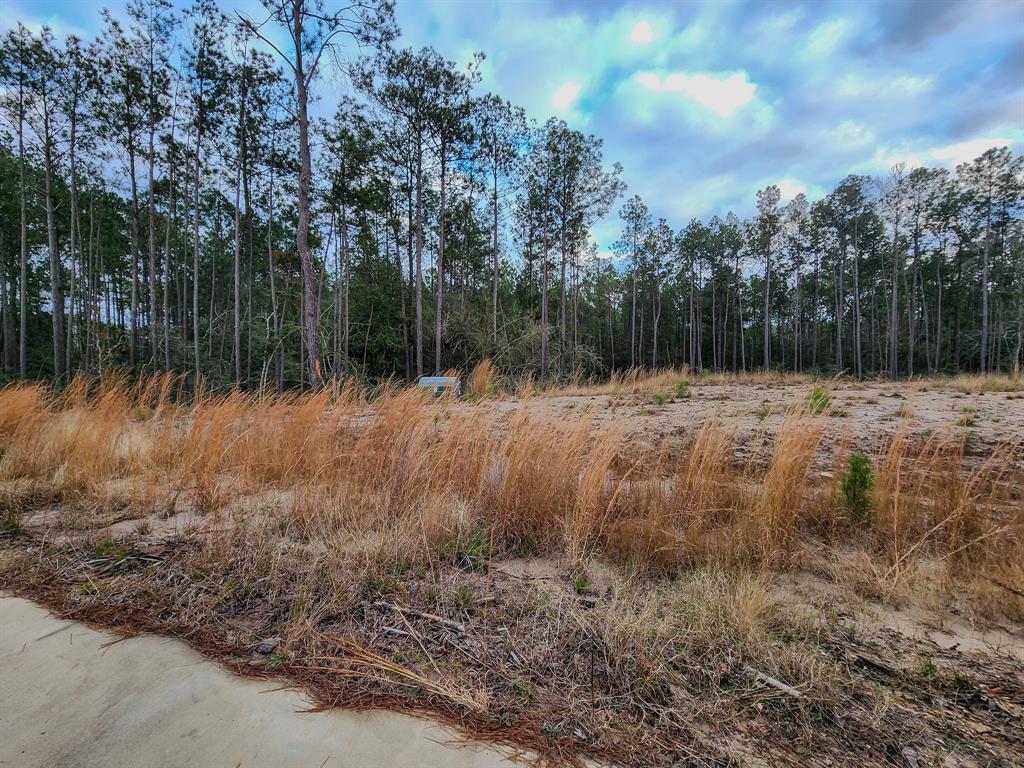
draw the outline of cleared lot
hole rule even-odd
[[[428,715],[482,741],[531,751],[557,765],[591,759],[618,765],[892,764],[1013,765],[1024,734],[1024,463],[1021,388],[1009,379],[886,384],[778,378],[718,382],[674,372],[640,381],[523,396],[433,401],[416,391],[340,389],[279,398],[232,394],[176,403],[170,379],[132,387],[117,382],[51,395],[36,387],[0,391],[1,586],[77,621],[178,637],[235,672],[293,683],[322,708],[386,708]]]

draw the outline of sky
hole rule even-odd
[[[622,162],[629,195],[639,194],[654,213],[680,228],[691,218],[753,211],[756,189],[778,183],[784,201],[801,192],[820,198],[848,173],[882,175],[894,162],[952,167],[997,144],[1024,151],[1024,1],[962,2],[947,0],[891,2],[601,2],[577,0],[397,0],[398,46],[431,46],[460,65],[468,63],[475,51],[485,52],[481,87],[524,107],[539,123],[554,115],[580,130],[603,138],[606,163]],[[0,0],[0,28],[19,20],[91,37],[99,31],[101,2],[93,0]],[[620,225],[613,214],[591,231],[604,251],[614,241]],[[224,11],[240,8],[257,16],[260,6],[253,0],[222,0]]]

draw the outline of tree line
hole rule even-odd
[[[799,194],[783,206],[777,185],[757,191],[755,213],[693,220],[678,228],[652,216],[640,196],[627,197],[620,164],[605,161],[602,141],[553,118],[539,124],[498,94],[480,94],[482,53],[460,66],[430,49],[397,49],[393,4],[384,0],[359,0],[340,6],[321,0],[264,0],[265,16],[225,15],[212,0],[199,0],[179,14],[167,0],[130,0],[124,23],[105,11],[97,40],[56,39],[46,27],[36,35],[20,23],[4,36],[0,53],[3,141],[0,147],[0,365],[3,377],[50,377],[63,382],[76,373],[178,371],[223,386],[319,387],[327,376],[404,377],[469,367],[487,357],[507,373],[530,372],[544,380],[671,364],[718,370],[774,369],[898,377],[929,373],[1019,371],[1024,333],[1024,251],[1022,229],[1024,159],[999,146],[954,170],[896,165],[882,179],[850,174],[820,201]],[[615,211],[624,226],[608,257],[589,236],[594,224]],[[328,108],[323,97],[340,83],[345,94]]]

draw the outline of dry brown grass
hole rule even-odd
[[[97,511],[97,525],[107,522],[100,512],[116,498],[121,506],[154,513],[183,503],[204,514],[235,506],[244,497],[266,500],[299,536],[367,553],[412,552],[426,557],[449,538],[478,533],[496,553],[549,552],[579,564],[602,554],[635,567],[665,571],[693,565],[740,562],[782,565],[803,540],[828,527],[831,536],[860,536],[835,501],[836,480],[824,486],[813,471],[827,414],[814,414],[802,405],[790,409],[774,435],[766,464],[734,465],[732,425],[708,421],[673,455],[668,446],[635,454],[620,428],[595,424],[586,410],[567,422],[548,424],[532,414],[528,397],[508,420],[482,408],[461,409],[433,401],[414,388],[385,387],[373,398],[353,385],[339,385],[311,395],[199,394],[185,407],[176,380],[167,376],[132,385],[120,379],[96,383],[77,380],[59,397],[34,384],[0,389],[0,434],[5,450],[0,469],[8,495],[29,482],[35,496],[41,487],[67,504]],[[937,432],[921,443],[906,418],[877,464],[876,506],[868,524],[876,551],[886,559],[893,582],[918,555],[941,556],[954,574],[1021,553],[1020,443],[998,446],[980,465],[964,462],[964,431]],[[664,371],[643,381],[660,387],[686,371]],[[477,383],[490,381],[491,368],[480,364]]]
[[[479,399],[491,396],[497,392],[497,383],[496,378],[497,372],[490,359],[484,359],[474,367],[469,376],[468,385],[469,394]]]
[[[289,674],[331,698],[343,681],[361,680],[374,695],[425,695],[424,707],[486,719],[493,707],[521,718],[517,739],[555,723],[573,723],[587,733],[586,755],[679,755],[679,718],[728,718],[755,698],[809,728],[834,707],[858,709],[865,722],[895,724],[849,691],[849,674],[817,645],[822,629],[792,615],[775,600],[774,580],[801,567],[826,576],[840,589],[872,599],[901,603],[928,584],[976,615],[1024,619],[1024,498],[1021,443],[998,445],[978,461],[965,455],[966,432],[959,427],[921,437],[908,417],[873,464],[877,477],[870,516],[854,522],[837,495],[844,460],[854,446],[841,444],[819,471],[826,413],[812,413],[804,396],[765,437],[766,448],[736,460],[736,424],[710,419],[682,438],[666,437],[640,451],[620,424],[597,422],[585,408],[553,423],[531,408],[532,381],[520,382],[527,395],[511,413],[483,405],[468,407],[390,383],[372,391],[341,383],[314,394],[184,393],[173,376],[141,383],[76,381],[60,396],[34,385],[0,389],[0,519],[9,527],[40,506],[57,505],[54,526],[84,548],[87,570],[114,558],[90,548],[123,516],[153,526],[187,512],[203,523],[175,543],[172,566],[154,568],[147,586],[118,575],[105,604],[135,611],[143,603],[178,619],[190,634],[228,605],[288,617],[277,625]],[[523,556],[556,562],[566,582],[548,590],[495,578],[494,565]],[[686,370],[620,380],[618,387],[673,387]],[[797,684],[804,696],[796,703],[759,685],[756,672]],[[417,606],[420,613],[368,616],[379,603]],[[489,393],[492,368],[470,376],[473,394]],[[436,637],[439,618],[465,628]],[[87,590],[100,582],[86,570]],[[75,562],[65,551],[54,562]]]

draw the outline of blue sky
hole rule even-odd
[[[848,172],[882,174],[894,161],[951,167],[998,143],[1024,150],[1024,2],[915,2],[642,2],[397,0],[400,45],[431,45],[456,62],[467,62],[475,50],[486,53],[482,85],[525,107],[539,122],[554,114],[605,140],[606,160],[623,162],[629,192],[642,195],[654,213],[680,228],[690,217],[752,211],[755,190],[773,182],[781,186],[784,200],[801,191],[819,197]],[[18,19],[91,36],[99,29],[102,3],[91,0],[2,0],[0,27]],[[619,227],[614,216],[593,230],[605,250]],[[253,0],[223,0],[223,9],[260,10]]]

